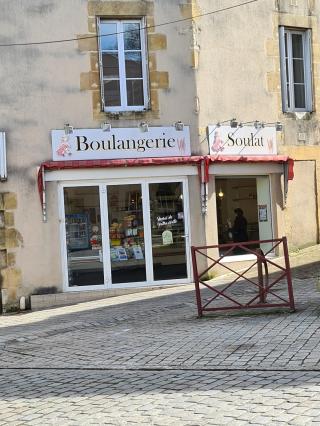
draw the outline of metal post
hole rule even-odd
[[[289,301],[291,310],[294,312],[295,311],[295,307],[293,290],[291,273],[288,249],[287,240],[286,236],[282,238],[283,241],[284,255],[286,270],[288,289]]]
[[[191,248],[192,254],[192,258],[193,270],[195,286],[196,298],[198,312],[198,316],[199,318],[202,317],[202,309],[201,296],[200,289],[198,272],[196,256],[196,249],[193,245]]]
[[[264,281],[263,275],[262,260],[260,257],[259,257],[257,257],[257,261],[258,277],[259,293],[259,297],[260,303],[265,303]],[[260,255],[264,254],[263,253],[261,249],[257,249],[257,253]]]

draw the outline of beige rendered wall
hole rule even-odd
[[[19,296],[35,292],[44,287],[62,288],[57,187],[53,182],[47,185],[48,222],[43,224],[36,181],[37,167],[43,162],[51,159],[50,129],[60,129],[67,123],[80,128],[98,128],[103,121],[111,122],[113,127],[137,127],[141,121],[146,121],[152,126],[169,126],[178,119],[191,126],[192,153],[199,153],[196,101],[196,89],[194,81],[194,59],[192,53],[193,29],[189,21],[182,25],[171,25],[159,28],[154,25],[188,16],[192,14],[192,6],[189,1],[143,0],[98,1],[84,0],[54,0],[47,2],[40,0],[21,0],[9,1],[1,0],[6,5],[1,10],[0,43],[34,42],[74,38],[78,40],[64,43],[1,48],[1,60],[0,73],[3,83],[0,88],[0,115],[2,120],[1,129],[6,131],[7,139],[8,181],[0,184],[0,213],[3,219],[0,225],[1,277],[6,303],[16,303]],[[99,17],[121,17],[145,16],[149,27],[147,31],[150,79],[151,109],[144,113],[124,113],[116,116],[101,112],[97,55],[97,44],[95,38],[82,40],[82,36],[96,36],[95,19]],[[193,224],[197,241],[201,240],[201,218]],[[198,195],[191,198],[192,209],[199,210],[200,202]],[[196,184],[191,182],[194,192]]]
[[[57,193],[55,184],[48,184],[48,222],[43,224],[36,182],[36,174],[39,164],[51,158],[50,130],[62,128],[65,122],[80,128],[99,127],[102,121],[109,121],[115,127],[135,127],[142,121],[147,121],[150,125],[167,126],[178,120],[190,125],[193,154],[207,153],[206,125],[234,117],[241,121],[260,120],[270,122],[283,121],[285,125],[284,136],[279,138],[280,152],[289,153],[296,159],[318,159],[319,128],[317,111],[301,119],[281,112],[278,36],[278,24],[312,28],[315,105],[317,110],[319,103],[319,78],[320,42],[318,34],[320,3],[310,0],[301,0],[298,7],[292,7],[290,0],[264,0],[229,11],[166,26],[153,27],[164,22],[187,18],[232,5],[233,0],[117,0],[76,0],[43,2],[43,0],[0,0],[6,4],[1,11],[0,43],[9,43],[78,38],[75,42],[1,48],[0,76],[5,83],[0,86],[0,104],[1,128],[6,131],[8,148],[8,182],[0,183],[2,198],[6,200],[0,209],[5,219],[2,228],[2,285],[12,302],[20,295],[26,295],[40,287],[54,286],[62,288]],[[148,26],[148,42],[151,103],[151,109],[145,113],[128,113],[117,116],[101,113],[96,40],[80,40],[84,36],[96,35],[95,16],[119,17],[146,16]],[[200,213],[199,190],[195,178],[190,178],[190,203],[194,241],[205,241],[202,233],[206,223],[208,243],[215,234],[215,203],[211,202],[205,222]],[[209,186],[209,200],[215,198],[213,182]],[[307,152],[299,149],[313,146],[313,151]],[[313,214],[310,210],[308,221],[312,222]],[[316,171],[319,177],[317,160]]]
[[[289,182],[287,209],[283,209],[274,199],[274,222],[275,236],[281,236],[288,232],[289,248],[293,249],[318,242],[319,238],[318,230],[319,214],[317,191],[319,184],[319,153],[320,131],[318,114],[320,86],[319,73],[320,48],[319,29],[320,2],[302,0],[298,2],[266,0],[220,13],[212,14],[196,20],[197,29],[197,44],[199,49],[198,66],[195,72],[199,100],[199,134],[205,135],[207,125],[234,118],[241,122],[255,121],[272,122],[281,121],[284,125],[284,131],[278,135],[279,154],[289,155],[296,160],[316,160],[315,175],[311,178],[313,166],[305,162],[306,174],[302,172],[301,166],[297,162],[294,182]],[[314,112],[303,115],[282,112],[279,46],[279,25],[304,29],[312,28],[312,62],[314,101]],[[193,1],[195,7],[202,13],[234,5],[233,1],[218,1],[213,5],[210,0]],[[308,208],[303,211],[304,223],[302,232],[292,232],[301,212],[300,207],[304,205],[298,201],[302,190],[307,183],[308,189],[301,198]],[[274,176],[272,190],[274,196],[282,190]],[[211,229],[207,227],[207,240],[211,240],[213,234]],[[214,212],[208,212],[214,221]]]

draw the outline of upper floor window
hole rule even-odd
[[[148,108],[148,90],[147,71],[146,48],[144,25],[144,20],[108,20],[100,19],[99,23],[99,41],[100,63],[101,86],[102,100],[105,111],[115,112],[126,111],[141,111]]]
[[[300,30],[280,27],[280,51],[281,73],[282,99],[282,107],[284,112],[305,111],[312,111],[312,82],[311,59],[311,30]]]

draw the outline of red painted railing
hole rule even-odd
[[[192,256],[197,305],[199,318],[205,312],[227,310],[249,309],[256,308],[289,307],[291,311],[295,311],[294,299],[287,243],[287,239],[284,237],[279,239],[256,241],[197,247],[192,246]],[[240,271],[233,269],[230,264],[224,262],[224,258],[240,251],[244,254],[250,254],[254,256],[251,264]],[[207,279],[212,269],[219,265],[237,277],[228,282],[221,285],[212,282]],[[283,246],[284,266],[275,262],[273,257],[268,256],[277,248]],[[202,256],[208,265],[199,273],[199,260]],[[265,254],[259,247],[262,243],[272,245]],[[215,257],[207,252],[215,249],[219,253],[224,252]],[[269,267],[272,268],[272,275],[269,274]]]

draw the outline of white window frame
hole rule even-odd
[[[280,57],[281,78],[282,100],[282,108],[283,112],[311,112],[313,108],[312,79],[311,43],[311,29],[296,29],[280,26],[279,31]],[[305,108],[296,108],[295,105],[294,89],[293,74],[292,40],[292,34],[297,34],[302,35],[303,49],[304,74],[305,94]],[[288,71],[286,65],[285,42],[285,36],[287,36],[288,60]],[[288,72],[289,93],[290,101],[290,107],[289,105],[289,101],[287,93],[287,70]]]
[[[59,212],[61,251],[61,263],[63,282],[63,291],[66,292],[108,289],[143,287],[183,284],[191,283],[192,279],[191,260],[191,226],[190,217],[189,188],[187,176],[173,176],[169,177],[165,174],[166,168],[164,168],[157,177],[140,177],[128,178],[125,173],[123,179],[120,173],[116,180],[112,177],[101,180],[93,179],[96,177],[93,170],[92,179],[87,180],[79,179],[77,173],[74,180],[64,181],[59,181],[58,188]],[[95,186],[99,188],[102,237],[102,252],[103,260],[104,282],[97,285],[83,286],[69,286],[68,271],[67,241],[66,237],[65,216],[64,189],[70,187],[85,187],[88,186]],[[143,205],[143,215],[145,235],[146,277],[146,281],[125,283],[112,284],[111,279],[111,269],[107,199],[108,185],[124,185],[137,184],[141,185]],[[165,183],[167,182],[181,182],[183,189],[184,221],[186,238],[185,247],[187,274],[186,278],[171,279],[165,280],[154,280],[153,271],[152,243],[150,211],[149,189],[149,185],[155,183]]]
[[[101,35],[101,23],[106,22],[116,24],[117,28],[118,53],[119,55],[119,72],[120,88],[121,106],[106,106],[105,103],[104,80],[109,80],[103,76],[102,53],[101,40],[98,36],[99,56],[100,82],[102,106],[102,110],[105,112],[111,112],[142,111],[148,110],[150,106],[149,93],[148,68],[147,52],[146,27],[146,23],[145,18],[135,19],[124,19],[116,20],[99,17],[97,21],[98,34]],[[123,26],[128,23],[140,23],[140,29],[141,50],[142,62],[142,75],[144,104],[136,106],[127,106],[127,94],[125,70],[124,47],[123,33],[124,34]]]

